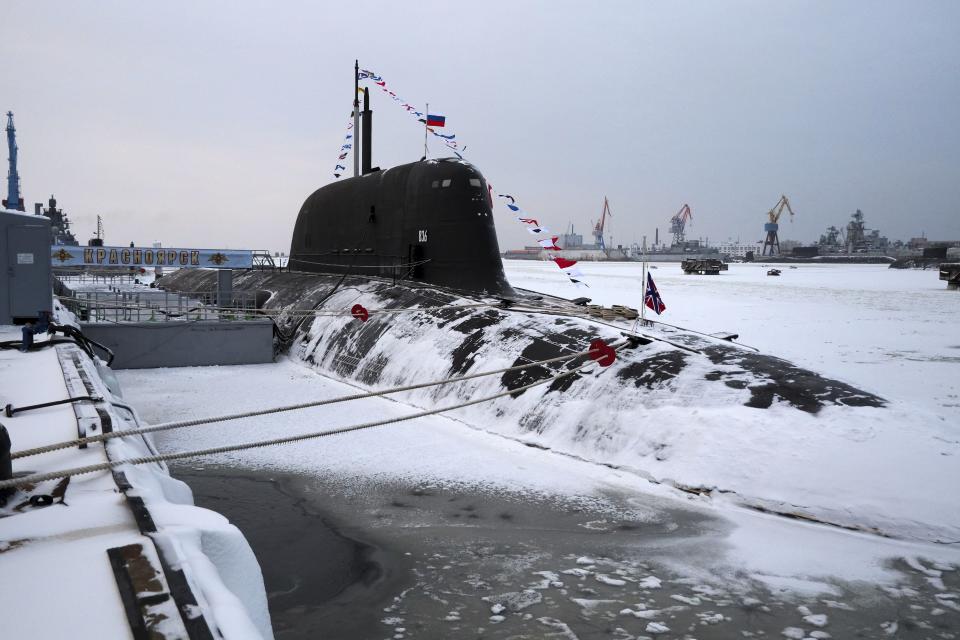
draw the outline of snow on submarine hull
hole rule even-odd
[[[291,354],[332,375],[371,386],[396,386],[538,361],[588,350],[592,340],[623,341],[626,333],[634,339],[618,352],[616,362],[599,377],[571,376],[537,394],[548,396],[557,390],[572,391],[581,386],[597,387],[587,394],[599,399],[609,392],[611,402],[626,391],[631,402],[648,406],[696,401],[699,407],[736,405],[765,409],[777,404],[814,415],[827,406],[884,407],[887,401],[873,394],[723,339],[661,325],[630,331],[632,322],[602,321],[588,317],[585,308],[568,300],[519,289],[508,299],[424,283],[379,277],[264,270],[251,270],[234,275],[234,288],[266,300],[261,308],[275,318],[281,333],[293,330]],[[585,357],[508,373],[496,378],[503,390],[515,389],[587,362]],[[216,290],[216,272],[209,270],[182,270],[162,278],[162,288],[186,292]],[[491,391],[488,379],[464,382],[457,395],[465,398],[467,389]],[[372,312],[364,323],[347,313],[357,303]],[[304,315],[303,310],[340,312],[344,315]],[[437,400],[452,391],[448,387],[428,392]],[[533,414],[523,419],[528,428],[541,420]]]

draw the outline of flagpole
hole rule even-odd
[[[643,261],[642,272],[642,286],[641,313],[640,317],[641,325],[645,326],[646,322],[645,318],[646,300],[646,294],[648,285],[647,281],[648,261],[646,250],[646,240],[644,237],[642,248]]]
[[[355,60],[355,85],[353,105],[353,120],[354,124],[353,131],[353,143],[354,177],[359,176],[360,171],[359,156],[360,146],[359,111],[359,102],[358,98],[359,88],[359,73],[358,60]]]
[[[424,115],[424,122],[425,126],[424,135],[424,159],[426,159],[428,155],[428,131],[429,109],[429,105],[430,104],[426,103],[426,107]]]

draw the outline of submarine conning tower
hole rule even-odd
[[[482,174],[469,163],[456,159],[432,159],[412,163],[347,179],[322,187],[308,197],[301,209],[294,230],[290,252],[289,269],[303,271],[393,277],[494,295],[507,295],[512,293],[503,270],[493,218],[490,190]]]
[[[364,89],[364,110],[360,112],[356,82],[359,69],[355,63],[354,120],[356,134],[354,177],[321,187],[307,198],[299,213],[291,242],[289,268],[298,271],[374,276],[414,281],[492,295],[510,295],[514,293],[506,279],[499,251],[493,218],[491,190],[480,171],[468,162],[456,158],[426,159],[384,170],[371,167],[372,112],[369,108],[369,91]],[[362,176],[359,167],[359,157],[363,159]],[[362,115],[363,127],[358,126]]]

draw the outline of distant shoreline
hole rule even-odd
[[[724,262],[748,264],[786,263],[799,264],[894,264],[898,259],[888,256],[819,256],[810,258],[789,256],[761,256],[750,262],[745,262],[741,260],[728,260]],[[672,254],[666,255],[649,254],[648,261],[654,263],[679,263],[686,259],[695,259],[705,257],[718,258],[718,254]],[[639,264],[641,260],[629,259],[579,259],[580,263],[634,263]],[[520,256],[509,256],[504,254],[501,259],[523,262],[537,262],[546,261],[537,256],[524,257]]]

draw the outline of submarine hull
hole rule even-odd
[[[699,408],[741,406],[764,409],[775,405],[813,415],[828,407],[885,407],[883,398],[769,355],[760,353],[730,341],[667,326],[646,328],[640,333],[630,331],[631,321],[601,321],[588,316],[585,308],[564,299],[518,289],[508,306],[496,297],[465,294],[459,290],[414,283],[394,283],[390,279],[256,270],[236,274],[233,287],[263,302],[262,311],[274,318],[280,333],[291,335],[291,352],[329,373],[370,385],[407,383],[470,373],[474,370],[513,366],[588,350],[593,339],[601,338],[610,343],[629,335],[636,337],[601,378],[587,383],[574,376],[561,380],[564,390],[590,386],[589,394],[633,404],[686,406],[694,402]],[[180,270],[160,280],[163,289],[190,292],[216,290],[215,270]],[[559,373],[572,363],[554,363],[502,375],[499,390],[512,390]],[[391,370],[389,347],[397,345],[424,356],[417,369],[406,366],[384,380],[385,372]],[[369,321],[355,320],[347,311],[358,302],[371,311]],[[527,415],[524,422],[530,427],[544,419]],[[315,309],[319,314],[303,316],[306,309]]]

